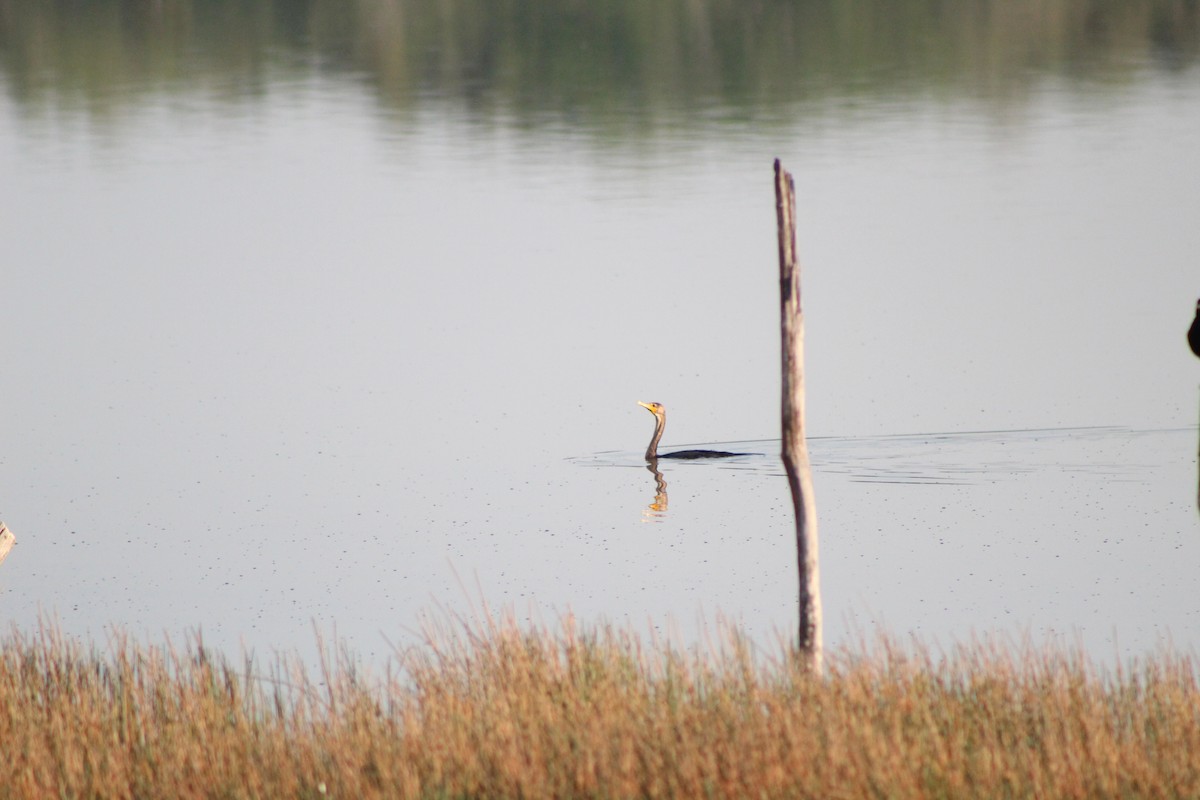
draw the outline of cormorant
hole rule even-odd
[[[639,401],[638,404],[650,411],[655,416],[656,424],[654,433],[645,454],[646,462],[653,462],[660,458],[667,459],[692,459],[725,458],[746,454],[712,450],[687,450],[662,454],[657,453],[657,448],[665,428],[666,414],[664,406],[656,402],[647,403]]]

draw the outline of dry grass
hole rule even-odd
[[[510,797],[822,797],[1200,797],[1200,696],[1195,659],[1159,654],[1132,669],[1100,676],[1080,657],[1056,651],[976,645],[936,658],[926,650],[906,653],[886,642],[857,654],[835,654],[823,679],[812,678],[789,657],[759,658],[734,633],[716,653],[681,652],[608,627],[580,631],[567,621],[553,632],[488,621],[433,630],[424,646],[400,656],[395,674],[366,680],[343,654],[314,677],[281,661],[265,679],[248,664],[238,670],[194,643],[181,653],[168,647],[147,648],[118,637],[103,651],[85,648],[45,628],[32,635],[12,633],[0,643],[0,781],[5,797],[443,798]]]

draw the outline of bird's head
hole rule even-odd
[[[648,410],[657,417],[660,417],[665,414],[665,409],[663,405],[657,402],[652,402],[648,403],[639,401],[638,404]]]

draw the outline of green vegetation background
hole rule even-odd
[[[1180,71],[1195,63],[1200,47],[1200,6],[1189,0],[966,0],[962,2],[871,0],[541,0],[299,0],[291,2],[236,0],[0,1],[0,67],[7,92],[29,113],[66,104],[102,116],[116,113],[143,93],[198,89],[233,103],[255,98],[273,80],[330,72],[360,80],[387,107],[402,111],[434,99],[452,102],[485,119],[499,113],[520,127],[560,118],[599,136],[629,136],[667,124],[686,123],[715,106],[764,124],[792,117],[794,105],[852,101],[855,96],[894,97],[930,92],[985,101],[1001,114],[1047,73],[1103,88],[1119,85],[1147,66]]]

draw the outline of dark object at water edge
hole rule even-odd
[[[1198,357],[1200,357],[1200,299],[1197,303],[1196,315],[1189,329],[1187,338],[1192,352]]]

